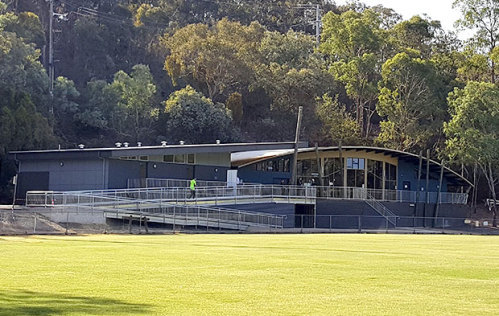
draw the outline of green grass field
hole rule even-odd
[[[206,314],[244,315],[267,314],[304,315],[316,314],[363,315],[497,315],[499,311],[499,237],[487,236],[407,235],[185,235],[141,236],[96,235],[72,237],[45,236],[0,238],[0,315],[193,315]]]

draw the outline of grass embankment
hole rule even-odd
[[[199,235],[131,236],[98,235],[71,237],[4,237],[0,239],[0,315],[70,315],[213,314],[248,315],[263,314],[420,315],[493,315],[499,310],[499,238],[491,236],[399,235]]]

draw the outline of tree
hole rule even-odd
[[[33,96],[42,94],[46,92],[48,88],[48,78],[43,67],[39,61],[40,51],[36,50],[33,44],[27,44],[13,33],[10,32],[0,31],[0,90],[5,89],[12,89],[33,94]]]
[[[11,196],[12,192],[9,182],[16,173],[14,162],[6,157],[7,153],[14,150],[21,150],[44,149],[48,148],[56,143],[56,137],[54,136],[46,118],[41,115],[36,109],[30,97],[27,93],[12,91],[4,93],[0,99],[0,201],[3,203],[9,203],[13,201],[7,197]]]
[[[27,43],[35,43],[38,47],[42,47],[44,43],[45,39],[45,35],[40,21],[38,16],[31,12],[23,12],[18,15],[10,12],[0,16],[0,29],[6,32],[10,32],[14,33],[19,37],[23,39]]]
[[[360,12],[350,10],[341,14],[330,12],[324,17],[324,30],[322,36],[322,42],[319,50],[329,57],[329,64],[330,70],[337,80],[344,84],[347,94],[353,102],[353,110],[357,123],[361,128],[361,134],[367,138],[370,136],[371,126],[371,119],[375,112],[375,105],[378,93],[377,88],[380,77],[379,71],[387,50],[385,36],[386,31],[382,27],[382,21],[380,17],[384,11],[377,7],[377,11],[370,9],[364,9]]]
[[[223,19],[211,28],[207,25],[199,24],[190,25],[178,30],[171,36],[166,35],[162,40],[163,45],[171,52],[165,61],[165,68],[175,84],[181,78],[192,84],[211,99],[226,99],[221,97],[224,93],[227,97],[231,93],[249,84],[251,79],[250,60],[254,57],[250,54],[255,52],[264,33],[264,28],[257,23],[252,23],[248,26],[244,26],[237,22],[233,22]]]
[[[390,33],[390,34],[395,45],[399,51],[403,51],[408,48],[419,51],[422,58],[430,58],[433,50],[437,34],[442,32],[440,22],[423,18],[419,16],[415,16],[408,20],[403,21],[394,26]]]
[[[308,131],[311,137],[315,131],[319,130],[316,109],[317,98],[326,93],[335,92],[336,87],[333,76],[326,69],[321,54],[315,51],[315,43],[311,36],[290,31],[285,34],[281,34],[277,32],[266,32],[258,50],[259,60],[254,66],[255,76],[255,82],[252,87],[254,89],[258,87],[263,88],[271,100],[269,116],[276,123],[282,137],[289,139],[293,136],[296,122],[296,116],[299,106],[303,106],[303,128]]]
[[[150,133],[150,129],[153,121],[158,118],[159,109],[153,106],[153,98],[156,91],[156,86],[148,66],[142,65],[134,65],[130,75],[122,71],[117,72],[114,77],[112,84],[113,89],[115,89],[119,96],[118,106],[120,107],[125,115],[122,119],[124,123],[123,128],[120,132],[125,133],[125,125],[132,128],[128,135],[136,141],[143,141],[142,137],[146,137]]]
[[[493,225],[496,226],[497,210],[496,203],[497,199],[496,192],[496,187],[499,181],[499,88],[494,84],[483,82],[470,82],[462,89],[456,88],[448,97],[451,120],[444,125],[444,130],[448,138],[446,142],[446,149],[450,159],[457,160],[462,163],[471,164],[477,163],[480,167],[487,180],[490,192],[494,201],[493,212],[494,216]]]
[[[101,80],[95,80],[88,82],[84,94],[85,102],[83,102],[81,111],[76,116],[76,120],[80,122],[81,125],[88,128],[94,128],[100,131],[108,129],[113,129],[116,133],[121,129],[119,125],[120,119],[125,114],[119,112],[118,104],[120,97],[118,91],[105,81]]]
[[[489,64],[488,57],[485,55],[475,53],[469,49],[463,52],[463,59],[460,64],[460,67],[457,69],[458,79],[465,84],[469,81],[487,81],[489,78]]]
[[[478,49],[483,49],[487,55],[491,54],[496,46],[499,38],[499,2],[496,0],[455,0],[453,6],[461,11],[463,17],[455,23],[462,27],[476,30],[475,36],[473,37],[472,41]],[[492,59],[490,70],[490,81],[494,84],[496,79],[495,70],[495,63]]]
[[[333,12],[328,12],[323,19],[323,25],[322,40],[320,46],[320,50],[334,61],[342,60],[349,61],[353,58],[362,56],[365,54],[378,53],[383,44],[383,33],[380,28],[381,21],[380,21],[378,12],[368,9],[362,12],[348,11],[341,14],[337,14]]]
[[[376,141],[400,150],[409,150],[427,148],[435,140],[431,137],[438,136],[445,114],[445,90],[436,72],[433,62],[410,56],[406,53],[399,53],[384,64],[382,70],[382,80],[377,108],[378,113],[386,118],[381,124],[381,132]]]
[[[236,92],[230,95],[226,102],[226,107],[231,111],[233,122],[240,124],[242,120],[243,116],[243,105],[242,96],[240,93]]]
[[[361,129],[356,120],[352,118],[346,110],[345,106],[339,103],[337,95],[334,99],[328,95],[323,95],[317,108],[317,115],[323,124],[324,132],[331,141],[336,144],[340,141],[346,145],[355,145],[360,143],[361,137]]]
[[[378,83],[381,77],[376,68],[378,60],[375,55],[371,53],[359,57],[355,57],[348,62],[338,61],[331,66],[331,70],[337,79],[344,84],[348,96],[353,100],[356,105],[355,110],[355,116],[357,125],[361,127],[361,135],[368,139],[371,133],[371,124],[372,118],[375,113],[375,105],[378,98]]]
[[[209,99],[205,97],[188,85],[187,87],[173,93],[165,103],[165,112],[168,118],[167,123],[167,128],[168,134],[172,140],[176,141],[181,140],[191,143],[213,143],[218,139],[222,141],[230,141],[236,139],[237,134],[234,130],[230,113],[222,104],[215,104]]]

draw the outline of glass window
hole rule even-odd
[[[139,160],[144,161],[148,161],[149,159],[149,157],[147,156],[139,156]]]
[[[368,160],[368,174],[367,179],[368,183],[367,184],[367,188],[374,189],[382,189],[383,165],[382,161]]]
[[[166,162],[173,162],[174,159],[173,155],[164,155],[163,157],[163,161]]]
[[[347,169],[364,170],[365,168],[365,159],[361,158],[347,158]]]
[[[388,163],[386,163],[385,166],[385,189],[390,190],[394,190],[396,189],[397,179],[396,170],[396,166]]]
[[[190,164],[194,164],[195,162],[195,155],[193,154],[188,154],[187,157],[187,162]]]
[[[308,183],[312,184],[315,183],[315,184],[319,183],[319,176],[317,160],[315,159],[308,159],[306,160],[302,160],[298,162],[297,169],[298,177],[302,178],[303,183]]]
[[[283,171],[286,172],[290,172],[290,159],[288,158],[286,159],[284,159],[284,166]]]
[[[347,186],[350,187],[364,187],[364,174],[365,174],[364,170],[356,169],[350,169],[348,170],[347,171]]]
[[[279,172],[283,172],[284,170],[284,159],[279,159],[278,164],[278,170]]]
[[[326,158],[324,162],[324,176],[326,180],[325,185],[339,186],[343,186],[343,177],[342,166],[341,162],[339,158]]]
[[[177,163],[185,163],[185,158],[183,154],[178,154],[174,156],[174,162]]]

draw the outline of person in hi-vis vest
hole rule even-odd
[[[196,180],[195,178],[190,181],[190,198],[195,198],[196,196]]]

